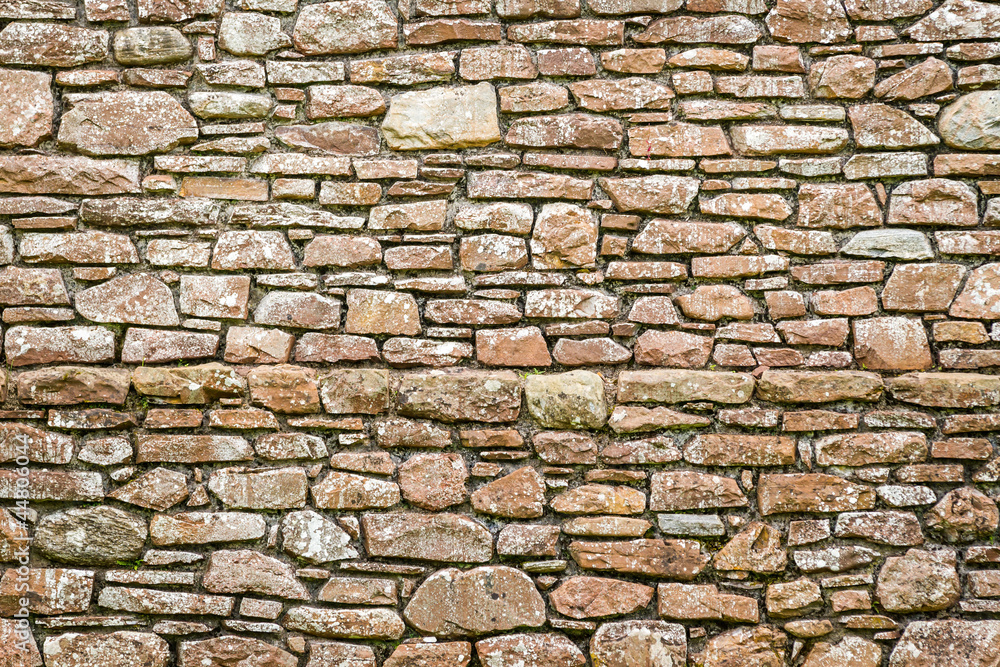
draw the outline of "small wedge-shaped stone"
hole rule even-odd
[[[530,577],[519,570],[505,566],[484,566],[465,571],[452,568],[438,571],[430,576],[418,587],[404,611],[405,619],[420,632],[442,637],[473,636],[506,631],[521,627],[540,627],[546,622],[545,603]]]

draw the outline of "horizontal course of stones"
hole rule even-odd
[[[0,0],[0,300],[5,367],[0,388],[0,667],[992,667],[1000,653],[1000,549],[997,545],[1000,413],[1000,3],[960,0],[344,0],[300,4],[295,0]]]

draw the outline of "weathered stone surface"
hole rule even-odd
[[[821,403],[850,400],[875,401],[882,395],[883,385],[881,377],[874,373],[859,371],[814,372],[810,371],[777,371],[767,370],[761,377],[757,385],[757,396],[763,400],[782,403]]]
[[[762,625],[754,627],[742,627],[724,632],[713,637],[707,642],[703,657],[705,667],[735,667],[741,664],[752,664],[764,667],[779,667],[785,663],[785,651],[787,644],[787,636],[773,627]]]
[[[730,404],[745,403],[752,398],[755,382],[752,376],[744,374],[736,374],[708,371],[680,370],[657,370],[653,371],[625,371],[620,374],[618,380],[618,397],[621,402],[647,402],[680,403],[688,401],[709,401]]]
[[[316,506],[324,509],[354,510],[391,507],[399,503],[401,498],[399,486],[392,482],[346,472],[330,471],[320,483],[313,486],[311,492]]]
[[[70,509],[49,514],[40,521],[35,532],[34,546],[44,555],[54,561],[88,566],[113,565],[118,561],[130,561],[139,557],[148,535],[147,523],[139,515],[128,513],[116,508],[101,506],[97,507]]]
[[[710,557],[700,552],[698,542],[690,540],[638,539],[624,542],[589,542],[577,541],[570,543],[568,551],[578,566],[585,570],[612,571],[688,581],[695,578],[707,565]]]
[[[477,85],[458,88],[436,88],[397,95],[391,99],[389,109],[381,128],[389,147],[394,150],[433,149],[448,149],[484,146],[500,141],[501,137],[496,113],[496,95],[492,86],[486,82]]]
[[[607,578],[579,576],[569,578],[550,593],[550,602],[557,612],[565,616],[578,619],[595,618],[629,614],[645,608],[652,599],[654,591],[653,587]]]
[[[152,543],[159,546],[165,546],[183,544],[202,544],[260,539],[265,534],[266,524],[262,515],[238,512],[189,512],[170,515],[156,513],[150,523],[149,532]]]
[[[551,506],[557,512],[571,514],[609,514],[613,515],[628,514],[640,514],[645,510],[646,498],[644,493],[629,487],[613,487],[605,485],[588,484],[560,494],[552,499]]]
[[[299,329],[331,329],[339,327],[340,319],[341,302],[331,298],[312,293],[271,291],[258,304],[253,313],[254,322],[261,324],[278,325]]]
[[[758,504],[763,515],[791,512],[833,512],[871,509],[875,507],[876,496],[873,488],[863,485],[853,483],[832,475],[815,473],[803,474],[767,474],[761,476],[757,492]]]
[[[212,474],[207,487],[228,507],[239,509],[282,509],[302,507],[305,503],[308,487],[305,471],[301,468],[275,468],[277,469],[232,467],[220,470]]]
[[[133,372],[132,382],[137,391],[142,394],[155,397],[159,402],[178,404],[199,404],[210,403],[220,398],[241,396],[245,390],[246,383],[230,368],[214,362],[197,366],[177,368],[149,367],[139,367]]]
[[[953,606],[962,594],[957,570],[955,552],[949,550],[931,551],[911,549],[904,556],[887,558],[879,574],[876,592],[879,602],[887,611],[899,613],[910,613],[941,610]]]
[[[742,16],[728,15],[713,17],[687,17],[659,19],[651,24],[646,30],[635,37],[635,41],[641,44],[679,43],[683,44],[698,43],[741,44],[753,43],[763,35],[761,31],[752,21]]]
[[[180,644],[178,654],[181,665],[203,665],[207,667],[222,667],[228,664],[260,662],[278,667],[294,667],[298,661],[292,654],[264,641],[245,637],[231,636],[224,636],[198,641],[187,641]]]
[[[983,493],[970,487],[963,487],[949,492],[932,508],[924,516],[928,529],[947,542],[964,542],[973,541],[981,536],[994,533],[1000,519],[1000,514],[994,501]]]
[[[100,285],[84,290],[76,295],[75,306],[82,316],[92,321],[106,323],[119,323],[161,326],[176,326],[179,322],[171,291],[165,284],[152,275],[146,274],[129,274],[120,276]]]
[[[504,566],[484,566],[465,571],[454,569],[441,570],[428,577],[417,589],[404,611],[404,616],[408,622],[420,631],[440,637],[471,636],[506,631],[521,627],[541,627],[545,622],[545,604],[530,578],[518,570]]]
[[[718,570],[745,571],[761,573],[781,572],[785,569],[787,562],[787,555],[781,544],[781,535],[768,525],[760,522],[753,522],[745,529],[732,538],[713,558],[713,567]]]
[[[684,627],[678,624],[660,621],[634,620],[606,623],[602,624],[593,635],[590,644],[590,655],[595,667],[628,667],[634,665],[642,665],[648,667],[663,667],[684,664],[687,658],[687,641]]]
[[[292,599],[310,599],[310,594],[302,583],[297,580],[291,567],[280,561],[251,550],[228,551],[222,550],[212,553],[202,579],[202,586],[211,593],[243,594],[247,593]]]
[[[533,267],[537,269],[560,269],[576,267],[594,267],[597,255],[598,221],[589,211],[576,205],[564,203],[544,204],[537,217],[530,243]]]
[[[0,126],[0,146],[6,147],[21,146],[32,147],[51,135],[52,128],[54,100],[50,89],[51,76],[45,73],[19,70],[5,69],[0,72],[0,90],[3,94],[3,100],[0,104],[0,118],[3,122]]]
[[[324,563],[358,557],[358,552],[350,545],[350,536],[346,533],[334,522],[311,510],[304,510],[288,513],[282,521],[281,532],[283,550],[310,563]]]
[[[968,373],[910,373],[891,379],[887,386],[891,396],[900,401],[931,407],[968,408],[997,405],[1000,401],[1000,381],[993,376]]]
[[[920,370],[929,368],[933,362],[930,348],[926,333],[922,324],[919,320],[901,317],[885,317],[854,321],[853,328],[855,358],[866,368],[877,370]]]
[[[198,138],[197,125],[194,118],[169,94],[162,92],[124,92],[67,95],[65,99],[67,107],[62,116],[57,139],[61,145],[88,155],[143,155],[155,152],[167,152],[182,143],[191,143]]]
[[[488,561],[492,555],[493,547],[492,535],[482,524],[462,515],[442,513],[433,515],[418,514],[409,512],[395,512],[383,514],[365,514],[362,518],[366,551],[373,556],[399,557],[440,562],[456,562],[475,563]]]
[[[944,4],[908,28],[906,32],[912,38],[919,41],[974,39],[984,38],[992,34],[992,28],[1000,23],[1000,13],[990,4],[973,0],[953,0]]]
[[[17,377],[17,395],[23,403],[46,405],[74,405],[82,403],[110,403],[120,405],[124,403],[129,390],[130,374],[127,369],[108,369],[92,367],[70,366],[62,366],[19,373]]]
[[[107,633],[68,633],[46,637],[43,649],[46,664],[55,667],[81,667],[88,664],[101,664],[110,667],[125,667],[129,665],[142,664],[151,667],[167,667],[171,660],[170,645],[156,634],[130,631],[118,631]]]
[[[405,631],[405,624],[394,610],[384,608],[366,609],[337,609],[301,606],[290,609],[285,616],[284,625],[290,630],[323,637],[393,641],[399,639]]]
[[[166,510],[188,497],[187,479],[184,474],[162,468],[157,468],[143,475],[124,486],[112,492],[109,496],[126,503],[160,511]],[[129,454],[126,460],[131,459],[131,450]]]
[[[135,193],[140,191],[139,164],[124,160],[96,160],[89,158],[69,156],[64,157],[40,155],[9,155],[0,157],[0,192],[27,194],[57,194],[90,196]]]
[[[515,420],[520,410],[521,400],[521,381],[512,371],[501,371],[445,370],[419,374],[404,374],[400,379],[397,401],[401,413],[410,416],[432,418],[447,422],[468,421],[502,422]]]
[[[322,3],[306,7],[300,12],[296,21],[293,38],[297,50],[307,55],[358,53],[381,48],[395,48],[397,39],[397,20],[386,3],[379,0],[340,0],[336,2]]]
[[[531,467],[523,467],[476,490],[471,496],[472,507],[478,512],[495,516],[524,519],[541,517],[544,512],[545,489],[543,477]]]
[[[548,428],[593,429],[600,428],[605,422],[607,418],[603,380],[597,375],[589,371],[571,371],[563,374],[530,376],[526,379],[524,389],[527,407],[530,414],[541,425]]]
[[[75,26],[51,23],[41,23],[16,21],[7,24],[0,33],[0,62],[6,65],[30,65],[48,67],[72,67],[104,59],[108,54],[109,34],[105,31],[88,29]]]
[[[993,657],[1000,635],[1000,624],[996,621],[969,621],[954,619],[947,620],[913,621],[907,625],[889,660],[890,667],[943,667],[956,664],[965,667],[985,667]]]
[[[692,178],[659,175],[634,178],[602,178],[599,183],[620,211],[645,211],[663,214],[677,214],[686,211],[694,199],[698,191],[698,181]]]
[[[1000,293],[997,288],[1000,283],[1000,264],[991,263],[983,265],[971,271],[962,290],[955,299],[948,311],[951,316],[968,318],[993,320],[1000,319]]]
[[[749,503],[735,480],[729,477],[686,471],[672,471],[653,474],[651,478],[649,508],[654,511],[672,511],[721,507],[744,507]]]
[[[462,458],[457,454],[416,454],[398,467],[398,479],[403,498],[415,506],[432,511],[437,511],[464,501],[467,496],[465,485],[469,473]]]
[[[531,634],[509,635],[481,640],[476,643],[477,655],[482,663],[504,667],[541,667],[545,666],[558,667],[580,667],[586,664],[586,659],[582,653],[568,637],[560,634],[551,634],[533,633]]]

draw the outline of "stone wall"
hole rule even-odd
[[[1000,178],[1000,4],[975,0],[341,0],[306,4],[286,0],[0,0],[0,298],[5,368],[0,377],[0,667],[987,667],[1000,652],[1000,586],[995,436],[1000,424]]]

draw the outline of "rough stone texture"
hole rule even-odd
[[[290,0],[0,0],[0,340],[7,365],[0,378],[0,667],[264,667],[578,667],[983,667],[996,663],[1000,583],[995,573],[1000,389],[1000,130],[1000,8],[985,0],[333,0],[303,4]]]
[[[487,566],[465,571],[454,569],[441,570],[428,577],[415,592],[404,612],[405,619],[420,631],[442,637],[459,636],[472,636],[505,631],[520,627],[539,627],[545,623],[545,603],[528,576],[516,569],[505,566]]]

